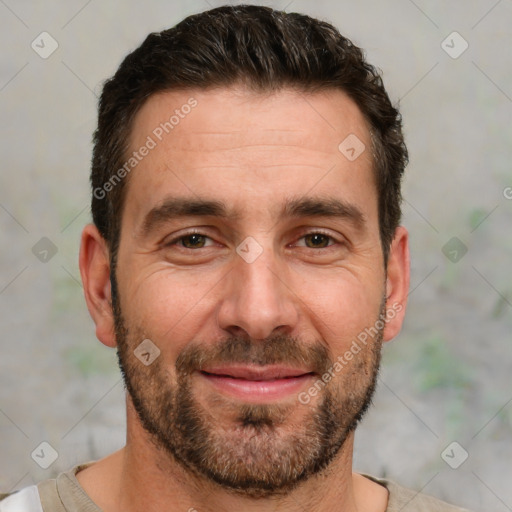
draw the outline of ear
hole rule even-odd
[[[383,341],[389,341],[398,335],[402,326],[406,308],[410,279],[410,259],[409,252],[408,233],[405,227],[399,226],[396,230],[390,249],[387,268],[386,295],[386,325],[384,330]]]
[[[86,302],[90,314],[96,325],[96,337],[104,344],[110,347],[116,347],[114,324],[114,319],[111,302],[110,268],[109,253],[106,242],[94,225],[90,224],[83,229],[81,241],[79,264]]]

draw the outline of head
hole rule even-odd
[[[150,36],[124,60],[113,78],[106,82],[100,101],[91,175],[93,224],[84,230],[80,266],[87,300],[101,342],[116,347],[132,406],[149,437],[175,461],[197,476],[251,496],[285,492],[321,471],[335,459],[369,405],[377,377],[382,341],[393,338],[401,327],[408,285],[407,234],[400,224],[400,182],[407,158],[398,111],[392,106],[377,71],[365,61],[362,51],[328,24],[306,16],[275,11],[267,7],[241,6],[220,8],[189,17],[173,28]]]

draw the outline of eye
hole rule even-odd
[[[312,248],[323,248],[328,246],[331,244],[328,242],[332,241],[332,238],[322,233],[314,233],[303,236],[307,247]]]
[[[324,233],[320,232],[312,232],[301,237],[299,240],[304,240],[303,244],[299,243],[296,245],[303,247],[318,249],[326,248],[336,243],[333,237]]]
[[[212,240],[207,236],[197,232],[187,233],[189,234],[182,235],[169,241],[166,245],[168,246],[172,246],[176,245],[183,248],[188,249],[198,249],[206,247],[212,245]]]

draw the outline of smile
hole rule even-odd
[[[307,370],[280,366],[257,367],[252,366],[210,367],[199,372],[200,377],[206,381],[216,390],[222,393],[246,402],[265,403],[282,399],[294,394],[298,394],[302,388],[308,384],[315,374]]]

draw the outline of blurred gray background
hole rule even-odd
[[[329,20],[357,44],[366,49],[369,61],[383,70],[385,83],[394,102],[400,102],[411,159],[404,185],[404,223],[411,232],[412,276],[408,317],[401,335],[385,347],[383,367],[374,406],[357,432],[355,469],[387,478],[479,511],[512,511],[512,380],[511,376],[512,280],[512,149],[512,1],[340,0],[278,0],[264,4]],[[124,445],[124,392],[114,352],[97,342],[83,297],[77,262],[80,230],[90,220],[88,176],[97,100],[103,80],[112,75],[127,52],[137,47],[148,33],[170,27],[187,15],[226,3],[213,0],[125,2],[111,0],[31,1],[0,0],[0,40],[3,50],[0,64],[1,160],[0,183],[0,303],[3,353],[0,359],[0,488],[5,492],[51,477],[79,462],[100,458]]]

